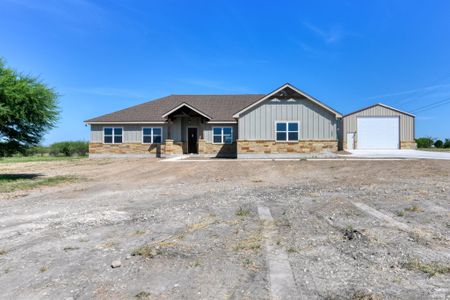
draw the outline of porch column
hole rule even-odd
[[[206,154],[206,141],[202,138],[201,137],[198,141],[198,153],[201,154]]]
[[[174,154],[173,140],[171,139],[166,139],[165,143],[165,147],[164,151],[166,155],[170,155]]]
[[[171,118],[168,119],[167,134],[167,139],[172,139],[172,123],[173,123],[171,119]]]

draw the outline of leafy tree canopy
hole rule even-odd
[[[53,89],[46,86],[42,81],[37,78],[19,73],[12,69],[6,67],[4,61],[0,59],[0,156],[10,155],[17,152],[23,152],[29,147],[38,144],[41,140],[43,136],[49,129],[53,128],[58,118],[57,95]]]

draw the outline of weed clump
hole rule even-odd
[[[241,217],[245,217],[250,215],[250,210],[248,209],[242,208],[244,207],[240,207],[236,210],[235,215]]]
[[[145,291],[143,291],[139,292],[139,293],[135,295],[135,298],[140,299],[148,299],[151,295],[151,294]]]
[[[155,257],[157,254],[157,252],[155,248],[151,246],[147,245],[144,245],[132,251],[131,255],[134,256],[141,256],[149,259]]]
[[[412,205],[411,207],[405,208],[405,211],[408,212],[423,212],[423,210],[420,206],[416,205]]]

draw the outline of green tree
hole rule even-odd
[[[434,146],[437,148],[443,148],[444,142],[441,140],[437,140],[434,142]]]
[[[421,137],[423,138],[418,138],[415,140],[418,148],[429,148],[434,144],[434,140],[432,138],[428,137]]]
[[[41,140],[44,134],[55,125],[59,113],[57,105],[57,100],[58,96],[53,89],[46,86],[42,81],[35,77],[24,75],[12,69],[6,67],[4,61],[0,59],[0,155],[5,156],[24,151],[31,146],[37,145]]]
[[[450,148],[450,139],[445,139],[445,141],[443,147],[446,148]]]

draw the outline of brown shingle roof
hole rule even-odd
[[[163,115],[183,103],[185,103],[212,117],[211,121],[235,121],[232,115],[265,96],[262,94],[245,94],[243,95],[172,95],[151,101],[138,105],[94,118],[84,121],[88,123],[95,122],[151,122],[164,121]]]

